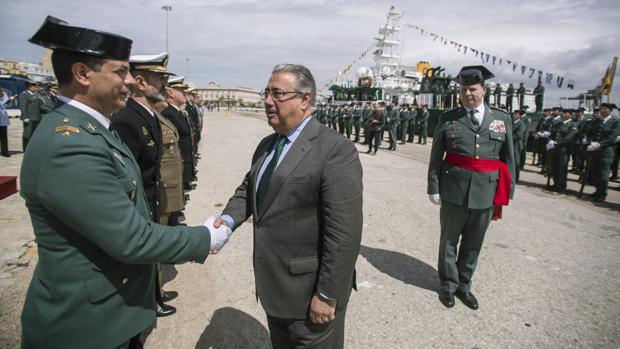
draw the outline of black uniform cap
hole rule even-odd
[[[465,86],[474,85],[480,83],[484,83],[484,81],[493,78],[494,74],[489,71],[488,69],[483,66],[479,65],[480,66],[467,66],[463,67],[456,77],[452,80],[462,85],[467,85]]]
[[[612,103],[601,103],[600,107],[605,107],[611,110],[619,108],[614,104]]]
[[[55,17],[48,16],[38,30],[28,41],[34,44],[39,45],[54,50],[60,49],[81,54],[110,59],[125,60],[129,60],[132,44],[132,40],[119,35],[86,28],[69,26],[68,23]]]

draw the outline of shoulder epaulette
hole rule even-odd
[[[69,136],[72,133],[80,133],[80,129],[74,126],[66,125],[62,125],[55,127],[55,133],[61,133],[65,136]]]

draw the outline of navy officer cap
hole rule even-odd
[[[52,16],[48,16],[39,29],[28,41],[34,44],[48,48],[52,50],[64,50],[89,56],[128,61],[132,45],[132,40],[119,35],[91,29],[79,27],[69,26],[67,22]]]
[[[494,74],[490,72],[487,68],[481,65],[476,66],[466,66],[462,68],[458,74],[458,75],[452,80],[462,85],[467,85],[465,86],[474,85],[480,83],[484,83],[484,81],[493,78]]]

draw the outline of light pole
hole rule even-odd
[[[168,45],[168,15],[171,10],[172,12],[172,7],[169,5],[166,5],[162,6],[162,11],[163,9],[166,13],[166,47],[166,52],[169,52]]]

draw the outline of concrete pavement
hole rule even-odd
[[[436,269],[439,238],[439,208],[428,201],[426,193],[426,172],[430,146],[405,144],[395,152],[381,151],[374,157],[364,154],[366,147],[358,146],[364,170],[364,228],[361,252],[357,264],[359,291],[352,294],[347,316],[346,348],[613,348],[620,346],[620,308],[617,297],[620,286],[620,220],[617,201],[601,208],[571,197],[549,194],[537,187],[543,177],[527,172],[522,174],[525,185],[518,185],[514,201],[504,211],[504,219],[493,223],[488,231],[472,288],[480,303],[479,311],[472,311],[458,301],[453,309],[445,309],[437,299],[438,282]],[[270,348],[265,314],[255,298],[252,265],[252,225],[246,223],[235,232],[227,246],[217,255],[209,256],[205,265],[187,264],[164,267],[165,289],[179,291],[179,298],[171,302],[179,311],[173,316],[159,319],[156,327],[147,337],[145,348]],[[271,131],[262,115],[223,113],[206,113],[197,188],[192,194],[186,213],[188,225],[201,224],[209,215],[218,215],[249,167],[252,153],[259,140]],[[11,285],[0,296],[0,346],[15,347],[19,340],[19,313],[33,262],[13,275]],[[0,226],[1,249],[25,236],[32,238],[28,217],[21,198],[14,196],[0,202],[0,221],[9,223]],[[15,229],[27,229],[27,234],[14,234]],[[19,161],[20,155],[10,159]]]

